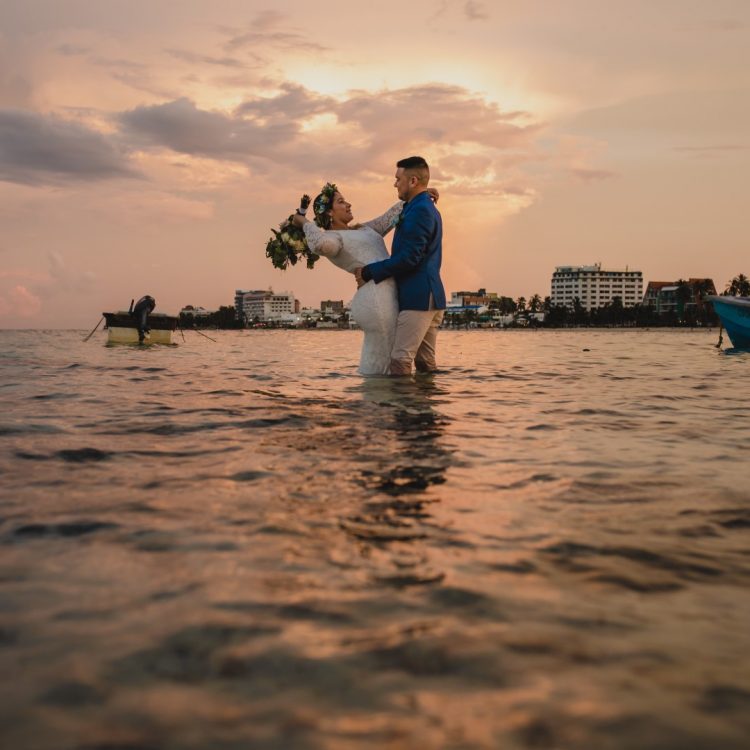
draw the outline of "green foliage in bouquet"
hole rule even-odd
[[[271,259],[273,266],[285,271],[289,265],[294,266],[301,258],[305,258],[307,267],[311,270],[320,256],[312,252],[307,243],[303,230],[295,226],[292,222],[294,214],[280,225],[279,230],[271,229],[273,235],[269,240],[266,246],[266,256]],[[311,201],[310,196],[303,195],[299,207],[305,212]]]

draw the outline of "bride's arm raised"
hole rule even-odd
[[[366,226],[371,228],[383,237],[395,226],[396,221],[402,210],[404,205],[404,201],[398,201],[382,215],[366,222],[362,222],[362,226]]]
[[[303,229],[308,246],[313,253],[331,258],[339,254],[342,248],[342,242],[340,234],[334,231],[327,231],[320,228],[313,221],[304,221]]]
[[[384,236],[397,225],[399,216],[404,208],[404,201],[400,200],[395,204],[382,215],[369,221],[363,223],[362,226],[367,226],[373,229],[382,236]],[[439,193],[437,189],[429,187],[427,191],[435,204],[439,199]]]

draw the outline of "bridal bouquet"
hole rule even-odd
[[[302,229],[298,228],[292,223],[293,214],[280,225],[279,231],[272,229],[273,236],[269,240],[266,246],[266,256],[271,259],[273,266],[285,271],[289,265],[295,265],[302,257],[306,259],[307,268],[312,269],[320,256],[312,252],[309,247]],[[311,201],[310,196],[303,195],[300,204],[301,211],[306,211]]]

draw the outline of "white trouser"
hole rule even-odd
[[[436,369],[436,341],[438,329],[443,319],[444,310],[435,310],[432,295],[430,301],[430,309],[425,311],[417,310],[403,310],[399,312],[394,343],[391,355],[390,374],[395,375],[407,375],[411,373],[412,362],[416,364],[416,369],[421,372],[429,372]]]

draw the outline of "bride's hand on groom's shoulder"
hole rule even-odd
[[[439,192],[436,188],[432,187],[427,187],[427,191],[434,203],[437,203],[439,199]]]

